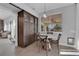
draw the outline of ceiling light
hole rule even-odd
[[[46,18],[47,17],[46,12],[46,5],[44,3],[44,12],[43,17]]]
[[[48,16],[44,13],[43,16],[45,18]]]

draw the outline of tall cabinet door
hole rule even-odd
[[[35,36],[35,40],[37,40],[37,35],[36,35],[38,32],[38,20],[39,19],[35,18],[34,23],[34,30]]]
[[[36,34],[38,31],[38,19],[36,17],[34,21],[34,26],[35,28],[34,29]]]
[[[4,21],[2,20],[0,20],[0,31],[3,31],[4,29]]]
[[[23,41],[24,37],[23,38],[24,35],[24,31],[23,33],[24,29],[24,16],[23,11],[19,11],[21,12],[18,12],[18,46],[24,47],[24,39]]]
[[[34,30],[34,19],[31,15],[30,18],[30,24],[29,22],[30,26],[30,33],[29,37],[30,35],[29,40],[30,38],[29,42],[31,43],[35,41]]]
[[[29,41],[30,29],[30,21],[29,23],[30,17],[29,18],[28,13],[27,15],[25,14],[24,13],[25,18],[24,16],[24,42],[25,46],[29,45]]]

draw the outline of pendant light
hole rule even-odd
[[[47,17],[46,12],[46,5],[44,3],[44,10],[43,17],[46,18]]]

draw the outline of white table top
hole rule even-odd
[[[43,35],[49,36],[46,38],[52,38],[52,40],[57,40],[58,36],[58,33],[53,33],[55,34],[40,34]]]

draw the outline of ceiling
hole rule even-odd
[[[13,6],[8,3],[0,3],[0,19],[4,19],[3,20],[11,16],[13,11],[13,13],[15,13],[21,10]]]
[[[0,6],[4,6],[3,7],[8,9],[14,12],[17,12],[21,10],[17,8],[8,3],[0,3]]]
[[[73,3],[23,3],[33,10],[39,14],[40,13],[44,12],[44,7],[47,7],[45,8],[46,10],[47,11],[53,9],[55,9],[67,6],[71,5]],[[0,19],[4,19],[11,16],[11,13],[9,13],[9,10],[13,12],[17,12],[21,11],[21,10],[13,6],[8,3],[0,3]]]
[[[52,10],[50,9],[55,9],[67,6],[71,5],[73,3],[27,3],[25,4],[29,6],[27,7],[29,7],[35,11],[39,13],[45,12],[44,11],[45,8],[45,11]]]

